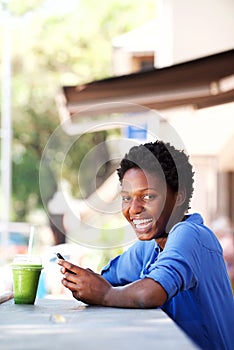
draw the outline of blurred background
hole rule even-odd
[[[195,170],[195,189],[191,210],[201,212],[207,225],[212,228],[222,244],[230,278],[234,281],[234,237],[233,233],[234,211],[234,72],[233,64],[234,48],[233,0],[191,0],[188,5],[187,0],[134,0],[69,0],[65,1],[49,0],[0,0],[1,90],[1,173],[0,271],[1,275],[0,292],[11,288],[10,263],[15,254],[27,252],[30,226],[35,225],[34,251],[42,255],[45,267],[42,275],[39,296],[65,293],[61,288],[59,269],[56,264],[55,252],[60,251],[67,259],[98,271],[110,258],[123,251],[136,238],[124,222],[118,207],[118,181],[115,170],[127,147],[159,137],[182,147],[187,151]]]

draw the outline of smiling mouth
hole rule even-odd
[[[152,218],[148,219],[133,219],[132,222],[134,226],[137,230],[144,230],[149,228],[150,227],[153,220]]]

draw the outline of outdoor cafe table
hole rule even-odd
[[[197,349],[194,345],[187,337],[166,314],[159,309],[129,309],[113,308],[94,306],[88,306],[79,302],[74,299],[52,299],[46,298],[36,300],[35,305],[15,305],[13,299],[11,299],[0,304],[0,348],[3,350],[32,350],[37,349],[76,350],[80,349],[85,350],[93,349],[97,350],[102,349],[120,350],[131,349],[136,350],[141,349],[181,349]]]

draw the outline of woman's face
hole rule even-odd
[[[138,168],[131,168],[124,175],[122,183],[122,213],[132,226],[139,240],[145,240],[158,239],[163,232],[169,232],[167,225],[170,218],[170,228],[176,219],[175,214],[171,215],[176,203],[177,193],[173,193],[166,185],[166,182],[161,179],[155,174],[148,173]]]

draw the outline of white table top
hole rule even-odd
[[[43,349],[70,350],[109,349],[116,350],[135,349],[133,350],[158,349],[178,349],[183,350],[196,349],[196,347],[188,338],[164,312],[159,309],[127,309],[87,306],[73,299],[69,300],[55,299],[37,299],[34,305],[15,305],[13,299],[4,302],[0,306],[0,339],[1,349],[8,350],[18,349],[26,350]]]

